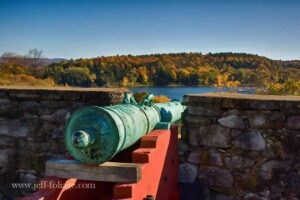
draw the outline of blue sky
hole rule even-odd
[[[180,1],[172,0],[88,0],[0,0],[0,54],[9,51],[25,54],[30,48],[37,48],[42,49],[47,57],[80,58],[87,58],[105,55],[165,53],[174,52],[242,52],[258,54],[275,59],[300,59],[300,1],[284,0],[226,0],[194,1],[184,0]]]

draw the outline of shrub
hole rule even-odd
[[[149,93],[145,91],[141,92],[138,92],[134,93],[134,97],[135,99],[138,103],[142,103],[145,97],[148,97],[146,96],[150,94]],[[170,101],[170,98],[166,97],[166,96],[161,95],[159,96],[154,96],[153,101],[153,103],[157,103],[166,102]]]
[[[51,87],[55,85],[54,80],[50,78],[44,79],[38,79],[30,75],[22,74],[1,74],[0,77],[0,85],[10,85],[29,86],[38,86],[47,87]]]
[[[289,80],[283,83],[266,84],[265,87],[261,88],[260,88],[256,91],[260,94],[275,95],[300,95],[300,81],[293,80]]]
[[[133,95],[136,101],[136,102],[141,103],[142,103],[142,102],[147,95],[149,95],[149,93],[145,91],[141,92],[135,92]]]
[[[161,95],[159,96],[154,96],[153,101],[155,103],[169,102],[171,99],[166,96]]]

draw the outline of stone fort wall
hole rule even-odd
[[[297,199],[300,195],[300,97],[290,97],[243,95],[216,93],[215,94],[193,95],[186,95],[182,101],[188,107],[183,116],[181,137],[179,141],[180,175],[179,180],[183,186],[182,198],[189,199],[278,199],[285,197],[287,199]],[[66,157],[66,152],[63,140],[63,132],[66,121],[72,112],[83,106],[92,105],[106,106],[122,102],[126,89],[56,88],[52,89],[9,87],[0,87],[0,200],[3,193],[13,193],[17,191],[9,191],[9,183],[19,182],[30,183],[44,176],[45,163],[48,159]]]
[[[203,199],[298,199],[300,195],[300,97],[247,95],[239,94],[216,93],[200,95],[185,95],[184,102],[187,107],[183,121],[182,139],[180,143],[180,181],[188,186],[187,191],[192,190],[187,194],[193,194],[195,199],[197,195],[204,195]],[[198,194],[200,190],[202,194]]]
[[[20,183],[18,182],[30,183],[39,178],[44,176],[45,167],[45,163],[48,159],[55,158],[64,157],[66,152],[64,145],[63,138],[64,125],[71,113],[82,106],[93,105],[105,106],[122,102],[124,95],[125,89],[102,88],[102,89],[81,88],[77,89],[71,88],[55,88],[51,89],[35,88],[9,87],[0,87],[0,199],[2,199],[3,193],[12,193],[13,196],[16,191],[8,191],[11,183]]]

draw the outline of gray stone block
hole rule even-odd
[[[218,121],[220,124],[221,125],[228,128],[240,129],[244,129],[245,128],[245,124],[243,118],[239,116],[235,115],[232,115],[218,119]]]
[[[183,163],[179,165],[179,182],[184,183],[193,183],[195,180],[197,176],[198,172],[198,167],[195,165],[188,163]]]
[[[14,158],[15,150],[13,149],[1,149],[0,152],[0,167],[12,167],[12,163]]]
[[[243,168],[252,167],[254,165],[255,161],[252,160],[241,156],[234,156],[230,157],[225,157],[225,163],[226,167],[233,169],[238,168]]]
[[[244,133],[240,135],[233,140],[233,145],[237,148],[245,150],[261,151],[266,149],[266,143],[264,139],[260,133],[258,132],[247,132],[249,133]]]
[[[210,167],[200,167],[199,170],[198,174],[198,178],[200,182],[207,186],[226,187],[226,188],[234,186],[233,185],[233,179],[232,175],[228,169],[216,167],[212,167],[208,166]]]
[[[27,125],[26,121],[22,120],[14,119],[10,120],[1,120],[0,123],[0,134],[9,135],[9,136],[18,137],[26,137],[29,133],[29,129]]]

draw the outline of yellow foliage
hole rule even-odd
[[[161,95],[159,96],[154,96],[153,101],[155,103],[169,102],[171,99],[165,96]]]
[[[241,83],[238,81],[229,81],[227,82],[226,83],[226,87],[229,88],[235,88],[239,86],[240,86]]]
[[[199,67],[198,70],[199,73],[202,73],[209,72],[210,69],[207,67]]]
[[[32,86],[42,86],[46,87],[53,86],[55,85],[54,80],[50,78],[44,79],[38,79],[30,75],[22,74],[1,74],[0,77],[0,85],[13,85]]]
[[[11,82],[7,80],[1,80],[0,78],[0,86],[11,85]]]
[[[203,80],[204,85],[209,85],[209,78],[208,77],[204,77],[204,82]]]
[[[273,83],[275,84],[266,83],[264,88],[257,91],[261,94],[278,95],[300,95],[300,81],[298,80],[292,80],[290,79],[283,83]]]
[[[226,82],[226,87],[227,87],[229,92],[237,92],[237,90],[236,90],[238,86],[240,86],[241,83],[238,81],[230,81]]]
[[[147,83],[148,82],[147,69],[146,67],[140,67],[139,69],[139,73],[142,78],[142,83]]]
[[[128,86],[129,81],[127,77],[124,77],[122,81],[121,86],[125,87]]]
[[[218,74],[216,77],[216,86],[220,87],[224,87],[225,86],[227,81],[228,81],[228,74],[224,73],[226,74]]]
[[[134,95],[135,100],[139,103],[142,103],[145,97],[146,98],[149,94],[150,93],[143,91],[145,92],[135,92]],[[167,102],[171,100],[171,99],[165,96],[161,95],[159,96],[154,96],[153,101],[155,103]]]

